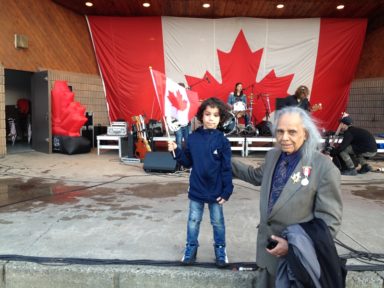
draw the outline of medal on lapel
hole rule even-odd
[[[301,180],[300,172],[296,172],[298,173],[294,173],[291,177],[291,178],[293,181],[293,183],[295,183],[299,182],[300,178]]]
[[[303,174],[305,178],[302,179],[301,184],[301,185],[306,186],[309,184],[309,180],[308,179],[310,175],[311,171],[311,167],[309,166],[303,166],[302,169]]]

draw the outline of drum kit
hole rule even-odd
[[[253,134],[257,133],[252,123],[253,123],[253,118],[252,114],[253,108],[253,93],[251,93],[250,96],[250,102],[249,109],[247,109],[247,107],[245,103],[241,101],[235,102],[233,106],[233,110],[230,112],[230,116],[228,120],[223,124],[223,131],[225,135],[241,134],[245,133],[249,134]],[[242,129],[240,127],[239,122],[239,118],[244,117],[242,116],[248,115],[250,120],[250,124]]]
[[[249,109],[244,102],[240,101],[234,103],[232,111],[229,112],[230,116],[224,123],[221,128],[226,136],[236,135],[249,136],[257,136],[265,134],[258,126],[256,127],[254,126],[253,109],[254,99],[255,97],[253,93],[250,93],[249,98]],[[257,95],[257,99],[262,99],[265,107],[266,113],[266,121],[261,122],[271,123],[268,121],[270,113],[269,96],[268,94],[261,93]],[[249,124],[245,127],[241,126],[238,119],[248,114]],[[196,117],[192,120],[192,131],[196,130],[201,124]]]

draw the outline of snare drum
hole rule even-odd
[[[226,136],[227,135],[231,134],[236,131],[236,118],[234,114],[230,112],[230,116],[226,122],[224,122],[222,129],[222,130]]]
[[[240,101],[236,102],[235,102],[233,106],[233,111],[236,113],[241,112],[246,110],[246,106],[244,102]]]
[[[245,115],[247,108],[246,110],[246,106],[244,102],[240,101],[236,102],[235,102],[233,106],[233,111],[237,118],[239,118]]]

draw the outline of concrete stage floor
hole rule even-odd
[[[8,155],[0,160],[0,255],[20,255],[27,256],[138,260],[136,259],[180,261],[185,243],[188,203],[187,192],[188,174],[184,172],[170,174],[164,173],[146,173],[140,163],[127,165],[120,162],[116,151],[103,152],[99,157],[94,149],[90,154],[70,155],[30,152]],[[257,272],[234,272],[229,270],[189,267],[176,267],[172,268],[117,265],[75,265],[53,266],[8,259],[0,263],[3,271],[0,277],[0,287],[203,287],[251,287]],[[337,239],[357,250],[376,253],[384,253],[384,172],[371,172],[365,175],[351,176],[342,176],[342,188],[344,204],[343,224]],[[224,205],[227,234],[227,252],[231,262],[255,262],[256,228],[258,222],[259,188],[235,179],[235,190],[230,200]],[[214,263],[212,231],[206,209],[200,233],[200,245],[197,261]],[[348,287],[382,287],[384,272],[370,272],[358,273],[350,272],[348,276]],[[242,160],[255,166],[262,161],[264,153],[259,151]],[[371,162],[374,168],[384,167],[383,158]],[[339,254],[348,253],[345,249],[338,246]],[[347,264],[363,264],[355,260],[349,260]],[[139,269],[144,275],[142,279],[137,275]],[[233,157],[241,157],[235,153]]]

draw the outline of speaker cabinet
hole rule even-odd
[[[256,129],[258,129],[259,135],[260,136],[272,136],[272,123],[269,121],[263,121],[256,125]]]
[[[122,137],[120,141],[121,147],[120,146],[121,152],[121,157],[134,158],[135,156],[135,151],[133,135],[130,133],[128,133],[126,137]]]
[[[143,167],[146,172],[175,172],[177,164],[176,160],[174,160],[172,154],[169,152],[147,152],[144,159],[144,163]]]
[[[276,99],[275,106],[275,110],[277,111],[285,107],[285,98],[276,98],[275,101]]]
[[[14,42],[15,48],[23,49],[27,49],[28,47],[28,37],[25,35],[15,34],[14,37]]]

